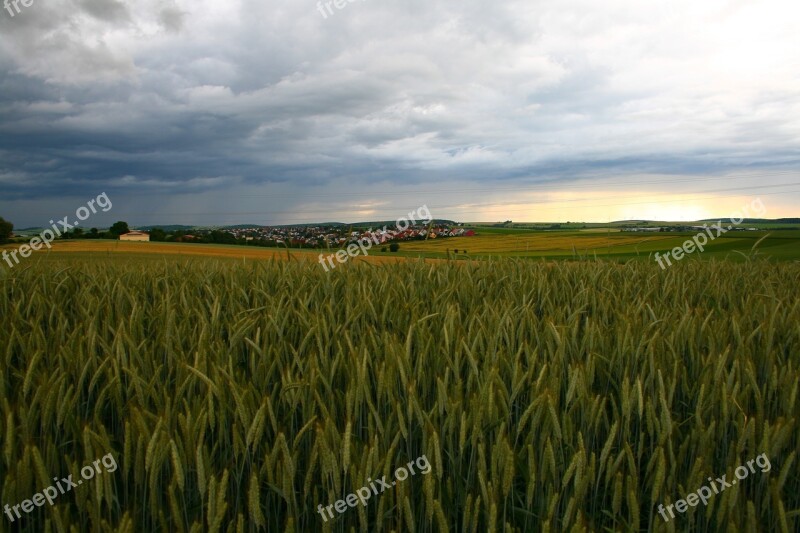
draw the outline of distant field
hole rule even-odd
[[[51,252],[44,251],[35,252],[26,262],[32,259],[46,259],[50,253],[63,259],[66,254],[77,258],[84,257],[88,254],[101,254],[105,256],[121,255],[148,256],[158,255],[196,257],[216,257],[236,259],[288,259],[287,250],[283,249],[228,245],[150,242],[127,242],[104,240],[77,240],[73,241],[54,242]],[[293,259],[305,261],[317,261],[322,250],[306,250],[290,249],[289,254]],[[380,256],[358,257],[355,260],[365,260],[376,263],[398,262],[406,259],[402,257],[384,255]],[[0,248],[11,249],[17,246],[6,246]],[[332,251],[323,253],[336,253]]]
[[[400,252],[410,254],[421,253],[431,257],[445,257],[448,250],[458,249],[461,256],[465,249],[470,257],[493,256],[561,259],[577,257],[600,257],[625,260],[633,258],[647,259],[652,253],[668,251],[694,236],[695,232],[639,233],[592,229],[573,231],[549,231],[511,230],[500,228],[480,228],[475,237],[440,239],[402,243]],[[741,254],[750,254],[754,245],[763,237],[767,236],[757,247],[759,255],[779,260],[800,259],[800,231],[742,231],[724,234],[709,243],[703,253],[693,253],[689,257],[693,259],[728,258],[735,260],[745,260]]]
[[[600,258],[625,261],[631,259],[654,261],[652,256],[657,252],[663,253],[680,245],[696,234],[692,232],[644,233],[622,232],[617,230],[599,229],[546,231],[506,228],[479,228],[477,236],[402,242],[398,253],[380,251],[388,246],[373,246],[366,258],[360,255],[355,260],[378,264],[419,258],[436,259],[451,259],[502,257],[512,257],[546,259],[589,259]],[[176,255],[190,257],[221,257],[239,259],[288,259],[286,249],[225,245],[178,243],[143,243],[102,240],[78,240],[53,243],[52,254],[83,254],[90,253],[115,254]],[[743,231],[724,234],[708,243],[704,252],[688,254],[688,260],[727,259],[744,262],[746,256],[753,255],[753,247],[758,242],[756,255],[774,260],[800,260],[800,230],[778,231]],[[290,249],[291,259],[317,262],[320,253],[329,254],[337,250]],[[37,252],[33,258],[47,258],[47,252]]]

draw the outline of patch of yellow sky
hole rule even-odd
[[[621,191],[608,190],[588,192],[547,192],[529,202],[521,201],[518,197],[507,202],[497,201],[490,204],[464,205],[460,219],[473,221],[512,220],[522,222],[605,222],[623,220],[692,221],[704,219],[730,217],[740,212],[749,217],[776,218],[780,216],[769,212],[769,196],[762,199],[767,209],[766,213],[759,213],[753,209],[747,215],[744,211],[758,195],[720,198],[694,196],[685,194],[655,193],[632,194]]]

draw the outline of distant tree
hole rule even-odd
[[[100,238],[99,237],[99,232],[97,228],[92,228],[89,230],[89,234],[87,238],[94,239]]]
[[[389,248],[391,252],[397,252],[401,246],[397,243],[394,242],[390,244]]]
[[[0,217],[0,244],[8,242],[13,232],[13,224],[7,221]]]
[[[110,234],[115,237],[119,237],[120,235],[129,233],[130,231],[127,223],[123,221],[119,221],[114,223],[109,230]]]
[[[387,248],[386,247],[382,247],[381,250],[381,252],[386,252],[387,250]]]
[[[72,233],[73,238],[83,238],[84,234],[84,230],[81,228],[75,228],[73,232]]]
[[[219,230],[214,230],[202,240],[203,242],[219,244],[236,244],[236,238],[232,234]]]
[[[165,231],[160,228],[152,228],[149,233],[150,235],[150,240],[157,242],[162,242],[166,240],[167,235]]]

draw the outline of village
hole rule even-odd
[[[242,244],[267,247],[314,248],[323,249],[340,247],[363,240],[368,239],[381,245],[406,241],[463,237],[471,237],[475,235],[475,230],[454,222],[435,222],[427,225],[413,224],[403,230],[385,225],[380,228],[342,225],[290,226],[270,226],[232,227],[166,231],[156,227],[149,230],[133,231],[120,236],[121,240],[211,243],[226,244]]]

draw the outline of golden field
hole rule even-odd
[[[134,253],[67,253],[63,248],[45,261],[32,260],[25,268],[0,269],[0,437],[0,495],[4,504],[16,504],[99,457],[111,453],[120,466],[10,524],[3,518],[0,529],[28,532],[411,531],[527,532],[532,531],[797,531],[800,523],[800,331],[800,265],[759,261],[680,263],[665,272],[648,263],[501,261],[371,264],[360,261],[329,274],[311,261],[233,261],[223,258],[164,256],[141,262]],[[710,476],[733,478],[733,469],[764,453],[772,470],[759,472],[667,523],[656,512],[701,487]],[[425,454],[431,474],[415,476],[325,522],[317,511]]]
[[[157,256],[210,257],[241,259],[289,259],[318,262],[319,254],[327,255],[336,251],[290,249],[288,255],[286,249],[208,244],[149,242],[132,242],[101,240],[75,240],[71,241],[57,241],[52,244],[52,249],[34,252],[30,258],[21,260],[21,264],[52,254],[81,254],[85,253],[100,254],[107,257],[116,254],[145,254]],[[371,254],[365,257],[360,255],[347,261],[366,261],[377,264],[394,263],[407,260],[403,257]],[[334,265],[340,266],[334,258]],[[10,250],[12,246],[4,247]]]

